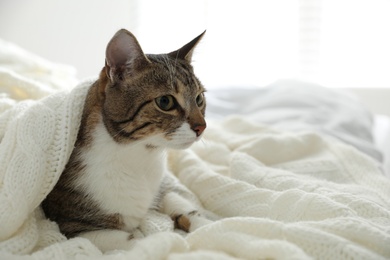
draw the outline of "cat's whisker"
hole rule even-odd
[[[114,139],[119,136],[121,135],[119,134],[126,132],[125,127],[122,128],[114,135],[113,136]]]
[[[205,147],[208,146],[209,142],[206,140],[204,140],[203,138],[199,140],[201,144]]]

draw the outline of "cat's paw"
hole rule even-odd
[[[129,231],[129,235],[128,240],[136,239],[140,239],[145,237],[144,233],[138,228],[135,229],[130,232]]]
[[[174,222],[175,228],[178,229],[182,230],[188,233],[188,232],[192,232],[197,229],[212,222],[204,217],[197,211],[193,211],[186,214],[181,214],[175,215],[172,217]]]

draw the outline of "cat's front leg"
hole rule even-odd
[[[182,230],[186,232],[191,232],[204,225],[211,223],[211,221],[204,217],[199,210],[194,204],[179,194],[173,191],[166,193],[162,200],[162,212],[170,216],[174,222],[175,227]]]

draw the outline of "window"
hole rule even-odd
[[[207,87],[224,86],[261,86],[282,78],[296,78],[313,81],[331,87],[390,87],[390,18],[390,0],[275,0],[271,1],[263,0],[176,0],[162,1],[154,0],[144,1],[138,0],[138,8],[136,24],[136,34],[147,52],[167,52],[187,42],[207,28],[206,36],[194,55],[194,68],[201,79]]]

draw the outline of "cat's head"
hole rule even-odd
[[[103,98],[103,121],[110,135],[119,143],[128,143],[134,141],[144,141],[148,147],[186,148],[199,139],[207,126],[204,118],[206,103],[204,96],[205,89],[194,74],[191,62],[193,50],[202,37],[203,33],[179,49],[170,53],[154,55],[144,54],[135,36],[123,29],[118,31],[107,45],[106,54],[106,65],[100,77],[104,77],[105,84],[100,91]]]

